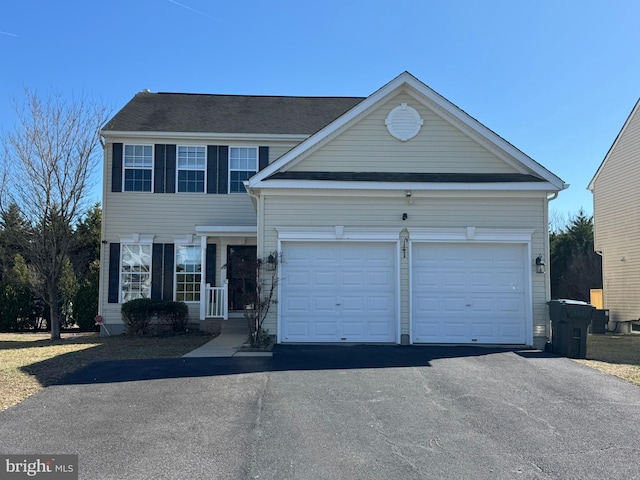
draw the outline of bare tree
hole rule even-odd
[[[238,287],[240,297],[244,307],[244,316],[248,322],[249,332],[249,343],[252,348],[261,349],[269,347],[272,341],[268,331],[263,326],[272,305],[277,303],[276,295],[279,278],[278,273],[278,266],[280,259],[278,252],[271,252],[265,260],[260,258],[248,259],[233,265],[236,275],[242,278],[254,280],[240,283]]]
[[[101,102],[82,97],[66,101],[59,93],[53,92],[44,98],[26,88],[24,102],[14,102],[18,123],[13,131],[2,133],[7,174],[4,187],[10,199],[18,205],[30,228],[24,247],[31,273],[33,291],[43,298],[50,309],[51,339],[60,339],[60,313],[61,299],[60,282],[64,266],[73,247],[73,227],[88,209],[87,196],[98,160],[99,130],[108,118],[108,108]]]

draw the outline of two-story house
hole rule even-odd
[[[593,195],[594,215],[594,248],[602,257],[603,291],[604,308],[610,310],[610,321],[627,322],[640,319],[640,240],[640,178],[640,101],[639,99],[588,186]],[[629,332],[631,326],[627,323],[617,326],[619,331]]]
[[[139,93],[105,126],[103,233],[100,312],[111,333],[121,331],[120,304],[132,298],[149,297],[186,301],[194,324],[212,317],[226,317],[245,308],[234,293],[247,276],[235,273],[242,260],[279,254],[277,299],[264,326],[281,342],[355,342],[543,345],[549,335],[548,319],[549,279],[542,264],[548,257],[548,202],[566,187],[563,181],[405,71],[367,98],[246,96]]]

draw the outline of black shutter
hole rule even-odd
[[[122,192],[122,180],[123,158],[123,143],[113,143],[112,148],[112,192]]]
[[[173,301],[174,270],[174,243],[166,243],[164,246],[164,276],[162,292],[162,298],[166,301]]]
[[[215,287],[216,275],[216,244],[208,244],[206,248],[206,263],[205,282]]]
[[[269,162],[269,147],[264,146],[260,146],[262,147],[259,147],[259,170],[261,170],[268,166]]]
[[[218,187],[218,146],[209,145],[207,148],[207,194],[213,194],[218,193],[217,187]]]
[[[152,267],[151,290],[151,298],[158,300],[162,298],[162,274],[163,244],[153,243],[152,248]]]
[[[228,152],[229,150],[227,146],[219,146],[218,149],[218,193],[223,194],[228,193]]]
[[[165,193],[175,193],[176,189],[175,187],[176,183],[176,145],[166,145],[165,167],[166,171],[165,182]]]
[[[109,247],[109,258],[108,281],[108,303],[118,303],[119,299],[120,267],[120,243],[111,243]]]
[[[154,193],[164,193],[165,189],[165,180],[164,176],[165,170],[165,157],[166,145],[162,144],[156,144],[154,147]]]

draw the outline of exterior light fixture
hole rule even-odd
[[[407,213],[403,213],[402,216],[402,220],[407,220],[408,216],[408,214]]]
[[[539,254],[535,260],[536,270],[536,272],[541,274],[546,272],[545,271],[545,263],[542,257],[542,254]]]
[[[269,255],[266,262],[266,270],[269,271],[275,271],[276,269],[276,258],[273,254],[269,254]]]

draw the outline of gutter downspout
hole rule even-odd
[[[551,264],[550,257],[549,230],[549,203],[557,198],[560,192],[556,191],[550,195],[547,195],[546,199],[545,218],[545,224],[547,228],[547,233],[544,238],[545,250],[545,256],[548,260],[549,267],[545,275],[545,284],[546,300],[545,304],[548,305],[548,303],[551,299],[550,272]],[[547,310],[546,321],[546,334],[547,342],[551,342],[551,334],[552,330],[551,325],[551,319]]]

